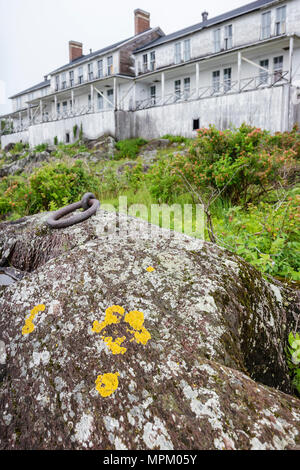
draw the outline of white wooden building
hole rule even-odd
[[[159,27],[150,28],[150,14],[139,9],[134,12],[135,36],[84,56],[82,43],[73,41],[69,42],[69,63],[46,75],[43,82],[11,97],[13,112],[0,118],[6,125],[2,125],[1,145],[22,140],[33,146],[44,142],[53,143],[54,139],[65,142],[71,142],[77,137],[74,133],[74,126],[81,127],[86,137],[95,138],[107,132],[119,139],[134,137],[154,138],[166,134],[193,136],[198,128],[214,124],[221,129],[238,126],[243,122],[275,132],[289,130],[300,120],[300,0],[259,0],[211,19],[206,11],[202,13],[201,22],[166,36]]]

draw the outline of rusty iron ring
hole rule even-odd
[[[86,220],[96,213],[100,206],[100,202],[96,199],[95,195],[91,193],[88,193],[83,196],[82,200],[78,202],[65,207],[53,213],[47,220],[47,225],[54,229],[66,228],[71,226],[82,222]],[[64,220],[58,220],[67,215],[81,208],[84,208],[83,212],[74,215]]]

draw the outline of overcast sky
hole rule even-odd
[[[114,0],[110,1],[88,0],[0,0],[0,115],[8,112],[12,109],[8,97],[14,94],[43,81],[45,75],[68,62],[68,41],[72,39],[83,43],[84,53],[88,53],[90,49],[97,50],[134,35],[134,9],[141,8],[151,13],[151,27],[159,26],[167,34],[202,21],[201,12],[208,10],[210,18],[248,3],[252,0],[208,0],[204,1],[194,0],[175,1],[171,0]]]

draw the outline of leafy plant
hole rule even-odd
[[[128,159],[136,159],[139,153],[141,147],[147,143],[147,141],[143,139],[139,138],[137,139],[129,139],[120,141],[116,143],[116,148],[118,151],[117,155],[115,155],[114,159],[118,159],[118,160],[127,158]]]
[[[181,143],[185,143],[185,144],[189,143],[191,139],[186,138],[182,136],[176,136],[168,134],[167,134],[163,136],[162,139],[166,139],[170,141],[172,143],[176,143],[180,144]]]
[[[83,139],[83,126],[81,122],[80,126],[79,135],[79,140],[82,141]]]
[[[292,383],[294,387],[297,391],[300,396],[300,336],[296,331],[295,335],[291,332],[288,337],[289,347],[287,348],[287,352],[288,364],[290,371],[292,379]]]
[[[98,188],[98,179],[89,172],[84,166],[82,161],[78,160],[74,163],[70,164],[63,162],[48,164],[37,170],[27,179],[23,176],[2,178],[0,182],[0,201],[0,214],[5,215],[10,214],[14,218],[13,213],[21,216],[28,215],[61,207],[67,204],[78,201],[85,192],[97,192]]]
[[[177,197],[182,193],[186,192],[183,187],[182,182],[177,174],[172,171],[173,165],[172,167],[173,157],[172,153],[168,156],[159,158],[155,164],[151,168],[146,176],[146,180],[151,194],[156,201],[160,203],[171,203],[175,202]]]
[[[46,150],[47,150],[48,146],[47,144],[39,144],[41,145],[37,145],[35,148],[35,151],[38,152],[42,152]]]
[[[15,143],[13,150],[12,148],[12,153],[16,153],[15,154],[22,152],[26,147],[26,145],[25,144],[21,142],[16,142],[18,143]]]
[[[179,155],[174,161],[174,171],[181,172],[185,178],[199,190],[222,192],[223,196],[228,199],[234,204],[253,202],[259,200],[261,196],[278,187],[288,180],[289,176],[295,173],[297,167],[298,145],[300,138],[298,134],[293,131],[289,136],[291,147],[286,148],[287,136],[283,139],[271,137],[268,132],[243,124],[239,129],[220,131],[213,126],[199,130],[197,140],[191,145],[189,155],[185,158]]]
[[[6,135],[10,134],[13,130],[13,122],[11,122],[7,120],[1,120],[0,134],[5,135]]]
[[[73,134],[75,140],[78,132],[78,126],[76,123],[73,127]]]

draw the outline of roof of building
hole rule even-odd
[[[277,3],[281,0],[258,0],[248,4],[207,20],[196,24],[162,37],[151,42],[135,50],[134,53],[138,53],[142,51],[146,50],[176,39],[190,34],[205,28],[215,25],[242,15],[259,9],[269,4],[273,3]]]
[[[10,97],[10,99],[15,98],[22,95],[29,93],[31,93],[37,90],[50,86],[50,80],[44,80],[44,81],[34,86],[30,87],[30,88],[18,93]]]
[[[89,60],[97,56],[107,53],[136,38],[139,35],[134,35],[136,36],[131,36],[131,37],[108,46],[104,48],[91,53],[80,57],[51,72],[49,73],[52,74],[60,72],[61,72],[73,66]],[[141,35],[147,32],[148,32],[155,30],[161,31],[160,32],[163,36],[164,34],[160,28],[152,28],[148,30],[141,33],[139,34]]]

